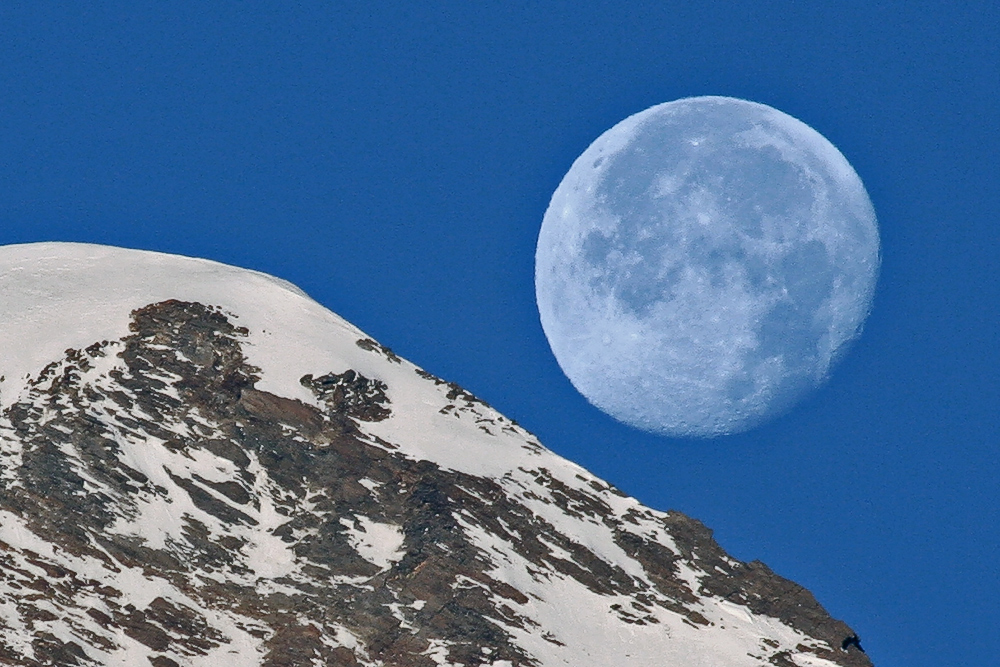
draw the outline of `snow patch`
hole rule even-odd
[[[345,518],[341,518],[340,522],[347,530],[347,538],[352,547],[366,560],[385,570],[404,556],[403,546],[405,537],[401,528],[397,525],[377,522],[365,516],[355,516],[353,522]]]
[[[837,664],[820,657],[803,653],[802,653],[792,655],[792,661],[801,667],[839,667]]]

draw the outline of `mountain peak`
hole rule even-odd
[[[0,247],[0,307],[10,314],[0,334],[5,355],[0,400],[0,662],[16,665],[196,665],[477,666],[508,667],[693,665],[859,667],[871,664],[859,650],[840,646],[853,631],[827,614],[808,591],[774,574],[762,562],[742,563],[723,552],[704,525],[679,513],[652,510],[543,447],[531,434],[461,388],[409,363],[281,280],[203,260],[73,243]]]

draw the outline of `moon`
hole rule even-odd
[[[574,162],[553,195],[537,239],[535,285],[541,324],[558,363],[575,388],[593,405],[625,424],[665,436],[706,438],[746,431],[784,412],[824,382],[850,342],[857,337],[870,310],[880,265],[880,244],[875,212],[862,182],[847,160],[827,139],[801,121],[766,105],[728,97],[694,97],[661,104],[629,117],[605,132]]]

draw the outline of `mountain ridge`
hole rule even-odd
[[[742,563],[724,553],[704,525],[679,513],[653,511],[543,447],[532,435],[464,390],[413,365],[277,279],[205,261],[71,243],[0,248],[0,307],[16,316],[2,336],[38,341],[61,319],[61,338],[36,347],[61,350],[42,364],[34,347],[0,368],[0,650],[0,660],[10,664],[231,665],[538,665],[769,665],[815,667],[871,665],[864,654],[838,644],[853,631],[828,616],[807,590],[774,574],[762,562]]]

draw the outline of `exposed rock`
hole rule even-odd
[[[243,349],[249,332],[219,308],[173,299],[134,311],[130,336],[70,350],[37,373],[25,394],[3,413],[0,546],[0,663],[30,666],[124,664],[221,665],[237,654],[241,664],[430,667],[437,665],[548,667],[540,651],[568,650],[573,637],[541,623],[562,589],[602,609],[597,613],[626,627],[659,633],[723,632],[723,602],[755,619],[752,625],[731,621],[735,633],[766,632],[739,664],[870,666],[864,654],[836,650],[850,628],[830,618],[809,592],[757,562],[742,563],[727,556],[702,524],[676,512],[654,513],[591,477],[539,466],[515,468],[502,477],[480,476],[449,468],[366,431],[364,426],[395,418],[389,384],[351,369],[301,377],[316,403],[257,389],[262,371],[249,363]],[[540,461],[560,462],[525,432],[461,388],[419,370],[433,410],[478,433],[515,435]],[[356,344],[398,366],[405,362],[369,338]],[[593,666],[639,664],[620,656],[594,656]],[[808,655],[815,662],[795,663],[794,655]]]

